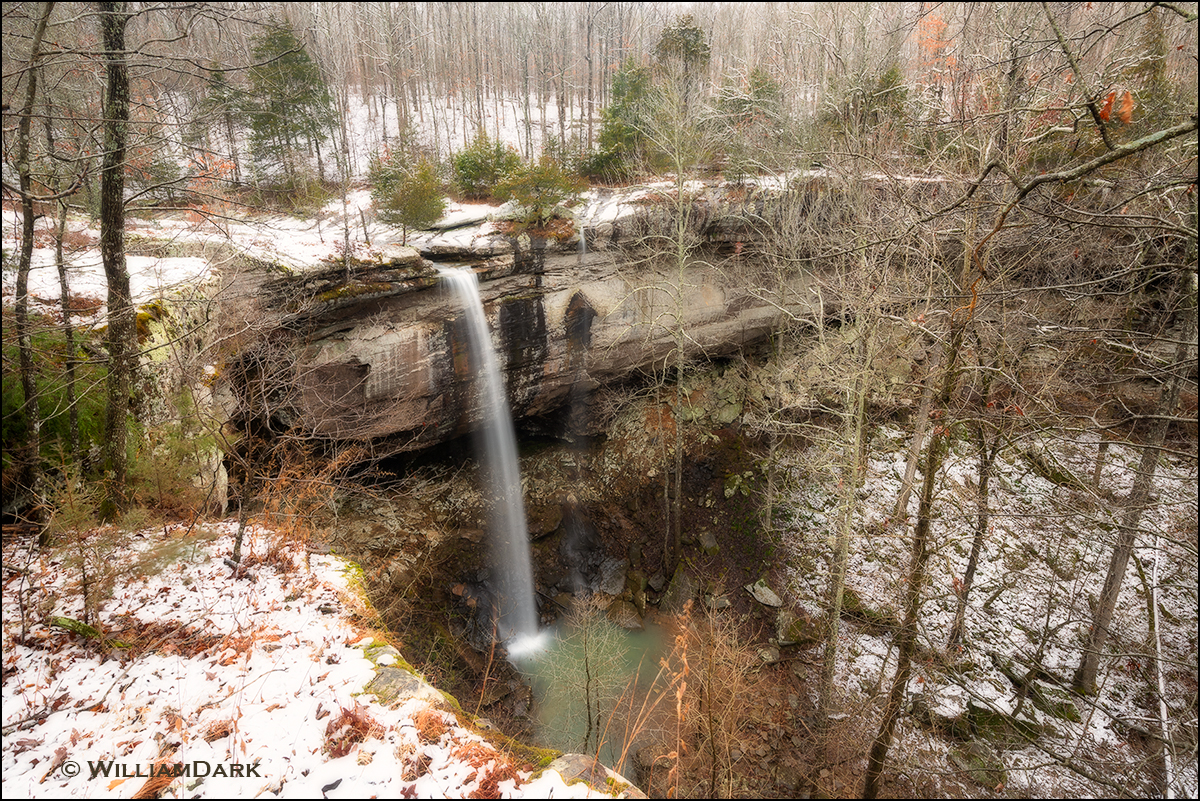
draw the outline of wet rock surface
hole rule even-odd
[[[471,267],[479,277],[485,309],[516,419],[543,415],[573,403],[576,392],[616,383],[682,349],[684,356],[720,357],[767,336],[785,316],[811,317],[809,278],[797,273],[783,286],[776,277],[759,285],[744,278],[761,267],[721,248],[752,234],[737,229],[746,202],[705,195],[697,200],[706,210],[696,224],[710,247],[682,270],[633,246],[663,222],[635,191],[627,198],[598,196],[576,214],[588,246],[581,250],[579,231],[561,241],[499,234],[490,220],[468,220],[414,248],[384,243],[349,271],[341,266],[260,280],[258,289],[237,299],[260,321],[278,320],[279,331],[272,344],[294,368],[267,376],[272,403],[288,406],[290,420],[323,437],[371,443],[376,453],[416,451],[464,435],[483,418],[473,387],[474,364],[465,344],[461,310],[439,286],[437,263]],[[728,425],[741,413],[741,399],[721,397],[721,421]],[[622,207],[603,227],[594,221],[605,205]],[[229,410],[231,416],[262,413],[260,409]],[[251,398],[232,384],[228,397]]]

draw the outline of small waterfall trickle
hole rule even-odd
[[[494,612],[497,638],[507,644],[510,655],[538,647],[538,619],[531,558],[512,418],[496,353],[491,340],[475,273],[470,268],[439,268],[439,273],[462,304],[466,315],[469,352],[474,368],[479,400],[486,416],[482,426],[482,452],[478,454],[491,503],[489,534],[493,551],[493,565],[499,597]]]

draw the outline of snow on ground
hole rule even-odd
[[[1138,449],[1112,444],[1105,462],[1101,484],[1113,490],[1111,498],[1058,486],[1037,474],[1015,446],[1001,452],[991,486],[991,522],[971,594],[961,655],[967,664],[955,676],[919,659],[907,691],[946,718],[963,714],[969,701],[1009,715],[1021,704],[1015,688],[991,660],[994,652],[1023,675],[1037,663],[1053,678],[1039,684],[1051,702],[1074,703],[1079,720],[1065,720],[1025,702],[1021,715],[1044,728],[1041,747],[1109,766],[1097,772],[1113,777],[1112,764],[1128,764],[1127,787],[1146,787],[1147,752],[1131,747],[1130,725],[1157,732],[1157,708],[1146,702],[1153,661],[1144,657],[1149,629],[1145,590],[1132,559],[1120,595],[1111,652],[1125,655],[1102,659],[1099,695],[1092,706],[1055,682],[1070,683],[1115,542],[1117,526],[1141,456]],[[1148,581],[1158,559],[1162,643],[1167,672],[1167,702],[1176,740],[1183,746],[1175,791],[1183,797],[1196,797],[1195,713],[1195,677],[1197,653],[1197,580],[1194,539],[1197,510],[1197,461],[1167,455],[1159,463],[1152,506],[1144,513],[1135,552]],[[904,474],[907,444],[903,431],[886,428],[877,433],[856,516],[847,583],[869,607],[900,615],[903,579],[909,558],[909,532],[904,528],[884,530]],[[941,471],[919,642],[934,651],[944,649],[956,606],[955,582],[964,575],[976,518],[976,458],[972,448],[961,442],[954,445]],[[788,540],[790,591],[804,605],[818,610],[825,595],[825,555],[837,525],[836,481],[813,473],[811,466],[828,461],[816,452],[796,454],[792,466],[803,488],[794,498],[796,535]],[[896,657],[886,638],[843,626],[837,675],[851,705],[863,705],[889,684]],[[1010,793],[1054,796],[1112,794],[1112,788],[1090,782],[1058,764],[1038,747],[1005,751]],[[1084,480],[1091,479],[1099,438],[1087,434],[1053,439],[1037,445]],[[895,760],[922,758],[925,769],[934,737],[906,723]],[[916,517],[917,491],[910,498],[909,516]]]
[[[126,218],[126,245],[152,242],[161,247],[181,246],[191,252],[215,252],[227,246],[255,262],[280,265],[296,273],[324,268],[341,259],[347,237],[354,255],[367,260],[381,245],[402,243],[404,230],[376,219],[369,187],[349,190],[345,203],[337,196],[309,218],[251,212],[231,206],[216,213],[178,212]],[[430,231],[408,231],[407,244],[425,253],[464,252],[486,257],[511,250],[511,245],[494,223],[513,216],[512,204],[449,202],[442,218]],[[217,279],[219,265],[205,258],[128,256],[127,260],[134,302],[140,304]],[[64,257],[70,291],[74,297],[103,301],[107,294],[96,223],[71,219],[68,223],[68,234]],[[599,227],[632,215],[645,200],[674,191],[672,180],[657,180],[618,189],[597,187],[581,193],[580,203],[571,210],[580,229]],[[53,247],[52,220],[44,216],[35,222],[35,240],[28,286],[35,308],[57,314],[61,287]],[[19,210],[7,203],[2,210],[0,242],[10,257],[19,250],[21,233]],[[5,299],[16,296],[15,259],[9,259],[4,264],[3,291]],[[802,173],[782,177],[765,175],[758,181],[765,189],[774,190]],[[691,180],[685,184],[685,192],[698,193],[713,189],[713,185]],[[102,305],[87,319],[97,326],[104,321],[106,312]],[[813,176],[824,173],[813,171],[802,175]]]
[[[586,797],[597,792],[582,783],[568,784],[554,768],[534,776],[460,721],[439,694],[421,682],[421,690],[386,707],[364,690],[379,665],[397,662],[360,620],[371,616],[354,589],[356,570],[338,557],[279,549],[268,532],[251,527],[246,536],[252,578],[234,578],[221,556],[231,553],[235,522],[225,521],[187,532],[182,526],[139,533],[120,543],[109,566],[113,584],[99,612],[99,626],[112,641],[105,645],[46,623],[50,616],[84,617],[79,567],[66,556],[69,549],[37,550],[5,542],[3,600],[3,797],[128,797],[144,785],[153,766],[181,764],[196,772],[174,779],[160,794],[171,797],[412,797],[465,797],[474,792],[512,797]]]

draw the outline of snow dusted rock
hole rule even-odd
[[[949,753],[950,760],[974,781],[982,786],[989,788],[999,787],[1007,784],[1007,775],[1004,764],[996,753],[987,745],[978,741],[971,741],[962,746],[954,748]]]
[[[745,587],[745,588],[756,600],[764,605],[777,608],[783,605],[782,599],[770,588],[765,579],[761,579],[756,582]]]
[[[395,705],[414,698],[433,704],[444,703],[444,698],[438,691],[418,676],[406,668],[400,667],[379,667],[376,672],[376,677],[365,686],[364,692],[374,695],[380,703]]]
[[[413,266],[418,265],[423,261],[420,253],[413,247],[392,243],[385,243],[376,249],[377,257],[380,264],[386,266]]]
[[[776,641],[779,646],[806,645],[810,646],[820,640],[821,634],[820,626],[816,622],[806,615],[799,615],[787,609],[780,609],[776,617]]]
[[[686,268],[681,279],[674,267],[646,262],[644,251],[624,249],[661,230],[666,206],[653,200],[672,190],[668,184],[594,194],[575,214],[577,228],[561,239],[505,235],[480,207],[449,214],[441,231],[411,233],[407,249],[375,231],[371,248],[357,252],[351,276],[329,257],[287,275],[266,276],[251,296],[235,299],[269,335],[272,322],[284,336],[272,340],[288,350],[279,357],[296,365],[273,398],[290,398],[286,418],[321,436],[372,443],[377,453],[416,450],[456,437],[476,427],[482,414],[473,389],[474,360],[465,344],[462,309],[441,287],[435,264],[414,256],[415,252],[471,266],[480,278],[483,303],[516,418],[545,415],[570,403],[572,391],[614,384],[682,349],[684,358],[726,356],[766,336],[788,315],[802,318],[814,315],[810,276],[794,275],[785,290],[763,290],[778,285],[775,278],[760,284],[745,279],[757,266],[739,253],[712,253]],[[699,234],[720,243],[748,209],[697,185]],[[255,416],[266,410],[230,409],[230,417]],[[237,397],[236,370],[226,376]],[[677,318],[688,336],[678,337]]]
[[[620,799],[644,799],[649,797],[621,775],[600,764],[592,757],[579,754],[566,754],[553,761],[547,768],[547,771],[555,771],[569,784],[579,779],[594,787],[612,793],[612,797]]]

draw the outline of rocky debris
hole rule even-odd
[[[672,614],[682,614],[687,603],[695,598],[698,590],[698,584],[686,569],[681,568],[676,571],[661,600],[659,606],[661,611]]]
[[[732,606],[732,602],[726,594],[705,594],[704,599],[705,605],[710,609],[717,611],[730,608]]]
[[[781,657],[781,651],[776,645],[766,645],[758,648],[758,654],[763,663],[767,665],[778,663]]]
[[[526,517],[528,529],[531,540],[537,540],[554,533],[561,526],[563,519],[562,505],[558,503],[548,504],[528,504],[526,508]]]

